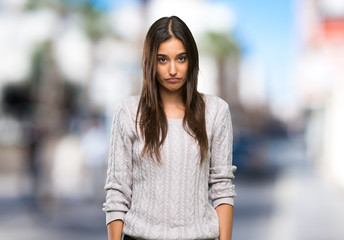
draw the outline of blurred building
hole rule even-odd
[[[344,103],[344,0],[305,0],[303,1],[296,1],[299,38],[299,55],[297,61],[297,66],[296,77],[303,102],[303,106],[307,111],[308,126],[307,135],[308,154],[310,159],[315,159],[315,163],[321,174],[333,180],[344,189],[344,176],[342,172],[344,165],[342,154],[342,147],[344,143],[344,113],[343,109]]]

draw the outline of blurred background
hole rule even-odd
[[[199,91],[220,96],[230,104],[234,130],[234,164],[238,167],[235,183],[238,196],[235,203],[233,240],[340,240],[344,239],[344,163],[342,155],[344,140],[344,0],[264,0],[258,1],[218,0],[0,0],[0,239],[22,239],[106,239],[105,215],[101,210],[105,195],[103,188],[105,180],[110,129],[113,111],[118,101],[130,95],[139,95],[142,81],[141,58],[144,37],[149,26],[160,17],[176,15],[182,18],[194,34],[200,53]]]

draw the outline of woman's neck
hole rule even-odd
[[[160,88],[159,90],[161,99],[165,107],[166,106],[179,106],[180,108],[181,104],[183,107],[184,103],[183,105],[182,95],[181,91],[171,92],[167,91],[164,89]]]
[[[160,96],[164,106],[165,113],[167,118],[183,118],[185,113],[185,109],[184,104],[182,99],[182,95],[181,91],[175,92],[168,92],[164,89],[160,89]]]

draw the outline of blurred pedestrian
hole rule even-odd
[[[199,63],[198,51],[194,38],[185,23],[176,16],[160,18],[150,28],[146,36],[143,52],[143,88],[140,96],[131,96],[119,103],[115,110],[112,124],[110,149],[106,185],[107,194],[103,209],[106,213],[109,240],[119,240],[124,233],[124,239],[215,239],[226,240],[231,239],[233,211],[233,197],[236,195],[232,181],[236,167],[232,165],[232,124],[228,104],[218,97],[200,93],[197,90]]]

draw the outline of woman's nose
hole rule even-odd
[[[175,76],[177,73],[177,68],[175,63],[173,62],[171,62],[170,66],[169,73],[171,76]]]

